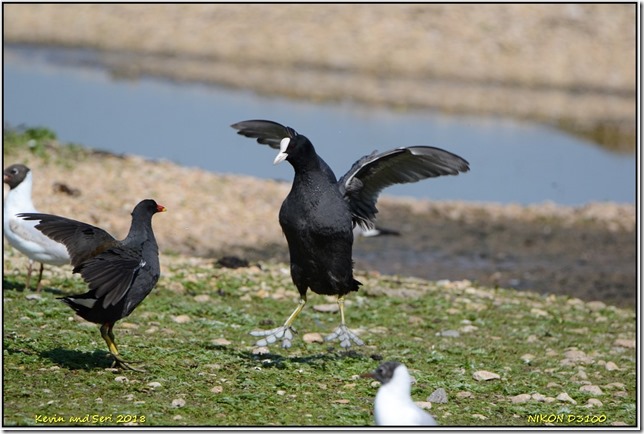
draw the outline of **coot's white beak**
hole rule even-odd
[[[280,141],[280,151],[275,158],[273,162],[274,166],[275,165],[285,160],[288,156],[287,152],[286,154],[286,149],[287,149],[290,142],[290,138],[286,137]]]

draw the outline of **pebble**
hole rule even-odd
[[[513,404],[519,404],[527,402],[532,398],[530,394],[524,393],[526,394],[521,394],[511,397],[510,399]]]
[[[549,316],[549,313],[547,311],[540,309],[536,308],[532,308],[530,312],[532,314],[536,316],[547,317]]]
[[[415,401],[415,404],[419,407],[426,410],[430,410],[432,407],[432,403],[427,401]]]
[[[564,402],[569,402],[573,404],[577,404],[577,402],[569,396],[566,392],[562,392],[555,398],[558,400]]]
[[[614,341],[614,345],[617,346],[628,348],[635,348],[635,340],[633,339],[617,339]]]
[[[606,363],[605,368],[606,370],[611,371],[619,370],[619,368],[614,362],[610,361]]]
[[[435,390],[434,390],[427,399],[427,401],[435,403],[447,403],[448,401],[448,397],[445,389],[443,388],[439,388]]]
[[[118,376],[113,379],[117,382],[126,383],[128,383],[129,382],[128,378],[124,376]]]
[[[603,395],[603,392],[599,386],[595,385],[583,385],[585,386],[581,386],[579,390],[582,392],[589,393],[596,396],[601,395]]]
[[[466,325],[460,328],[460,332],[465,333],[469,333],[478,330],[478,327],[473,325]]]
[[[212,391],[210,392],[217,394],[222,393],[223,391],[223,387],[221,386],[215,386],[209,390]]]
[[[221,345],[223,346],[230,345],[232,342],[224,338],[215,338],[217,339],[213,339],[212,343],[216,345]]]
[[[521,356],[521,360],[525,362],[526,363],[530,363],[535,357],[533,354],[527,353]]]
[[[324,342],[324,338],[321,334],[316,332],[311,332],[313,333],[308,333],[304,334],[302,338],[304,342],[309,343],[322,343]]]
[[[206,302],[210,300],[210,296],[207,294],[202,294],[194,296],[194,300],[201,303]]]
[[[42,296],[41,296],[38,294],[29,294],[24,297],[28,300],[42,300]]]
[[[595,398],[589,398],[585,407],[591,408],[592,407],[602,407],[603,405],[603,403],[599,400]]]
[[[457,398],[472,398],[473,396],[473,394],[471,392],[467,391],[460,391],[462,392],[458,392],[456,395]]]
[[[180,315],[171,317],[174,322],[180,324],[186,323],[191,321],[191,319],[188,315],[184,314]]]
[[[500,379],[500,377],[498,374],[483,370],[479,370],[479,371],[474,372],[473,377],[475,380],[480,381],[486,381],[496,379]]]
[[[177,398],[172,401],[171,406],[173,408],[180,408],[185,406],[186,405],[186,401],[182,398]]]
[[[173,418],[173,420],[177,420],[177,421],[182,419],[184,418],[180,415],[175,415]]]
[[[285,395],[287,393],[283,390],[278,390],[276,393],[281,396]]]
[[[452,337],[457,338],[461,335],[460,334],[457,330],[447,330],[439,332],[439,336],[446,337]]]
[[[147,383],[147,386],[153,389],[155,389],[161,386],[161,383],[157,382],[151,382]]]
[[[548,398],[544,395],[539,393],[535,393],[531,395],[531,397],[532,399],[538,402],[545,402],[546,398]]]
[[[477,419],[484,420],[489,419],[485,416],[477,413],[471,415],[472,417]]]
[[[257,347],[252,349],[252,354],[257,355],[262,355],[270,353],[270,350],[266,347]]]
[[[339,307],[337,303],[330,303],[328,304],[323,304],[315,305],[313,306],[313,310],[320,312],[330,313],[334,313],[339,311]]]
[[[344,404],[348,404],[350,401],[347,399],[337,399],[339,400],[334,400],[333,403]]]

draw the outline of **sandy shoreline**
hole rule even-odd
[[[576,132],[618,149],[633,152],[635,139],[635,5],[565,4],[517,5],[361,4],[285,4],[245,5],[241,4],[155,5],[9,4],[4,7],[4,43],[28,43],[99,49],[103,62],[116,76],[135,77],[143,74],[224,85],[262,93],[317,100],[352,100],[364,103],[392,106],[398,109],[427,108],[449,113],[490,114],[540,121]]]

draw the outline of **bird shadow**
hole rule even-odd
[[[2,287],[4,291],[10,291],[25,292],[26,289],[25,284],[14,279],[8,279],[3,277],[2,283]],[[50,293],[56,295],[61,295],[65,292],[57,288],[51,287],[45,287],[40,289],[40,292],[45,292]],[[31,292],[36,293],[35,288],[29,288]]]
[[[88,352],[64,349],[62,348],[56,348],[51,350],[41,351],[39,355],[44,358],[49,358],[55,365],[72,370],[83,370],[90,371],[98,369],[103,369],[111,367],[113,359],[107,356],[107,352],[99,350]]]
[[[265,369],[269,367],[280,369],[286,368],[290,364],[301,364],[314,365],[322,363],[346,359],[370,359],[374,356],[367,355],[355,350],[345,350],[337,351],[334,347],[329,347],[326,352],[320,352],[304,355],[295,355],[268,353],[260,354],[255,354],[250,350],[243,350],[232,348],[228,346],[220,345],[210,343],[205,345],[205,348],[209,350],[215,350],[227,353],[253,364],[260,362]]]
[[[22,292],[26,289],[24,283],[18,283],[18,281],[13,279],[8,279],[4,277],[3,276],[2,285],[3,290],[8,291],[17,291]]]

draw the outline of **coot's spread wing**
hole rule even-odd
[[[117,245],[118,241],[105,231],[97,227],[78,221],[54,215],[37,213],[23,213],[17,216],[27,220],[36,220],[41,221],[35,227],[48,237],[65,245],[70,255],[72,265],[76,267],[86,260],[113,246]]]
[[[469,163],[459,156],[438,148],[425,146],[414,146],[394,149],[380,154],[375,152],[358,160],[346,174],[338,182],[340,191],[348,202],[355,222],[366,228],[372,228],[377,211],[376,204],[380,192],[385,188],[395,184],[416,182],[423,179],[445,175],[456,175],[460,172],[465,172],[469,170]]]
[[[297,134],[297,132],[291,128],[272,121],[264,120],[249,120],[233,124],[231,127],[238,130],[238,134],[251,138],[256,138],[258,143],[268,145],[272,148],[276,149],[280,149],[280,143],[285,137],[294,138]]]
[[[127,293],[129,289],[133,287],[141,271],[147,264],[141,257],[130,250],[126,248],[117,247],[108,250],[86,261],[76,269],[88,284],[90,291],[94,291],[94,298],[102,300],[102,307],[106,308],[111,305],[116,305]]]

